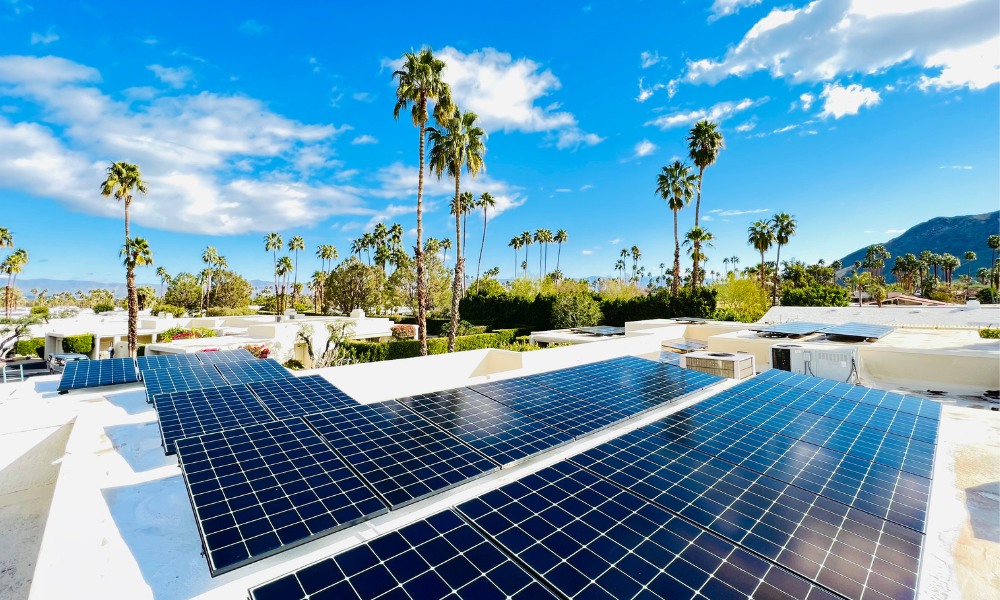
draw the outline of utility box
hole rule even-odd
[[[851,383],[857,382],[860,359],[857,347],[826,344],[809,344],[777,344],[771,347],[771,364],[772,368],[810,376]]]
[[[753,376],[755,372],[755,360],[752,354],[704,351],[696,351],[680,355],[680,367],[731,379],[742,380]]]

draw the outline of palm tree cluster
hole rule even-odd
[[[773,287],[772,303],[776,304],[778,288],[780,287],[780,280],[777,267],[780,263],[780,253],[782,246],[787,245],[797,229],[797,223],[793,217],[783,212],[775,214],[770,220],[759,220],[750,225],[748,229],[748,243],[762,255],[758,273],[758,280],[762,286],[771,280]],[[773,271],[768,275],[765,253],[773,246],[777,246],[777,251]]]
[[[383,273],[387,273],[387,266],[397,267],[408,260],[408,256],[402,247],[403,227],[397,223],[389,227],[380,222],[374,228],[372,232],[365,232],[358,238],[351,241],[351,253],[355,255],[360,259],[362,252],[366,253],[368,265],[372,265],[373,259],[375,265],[379,266]]]
[[[0,265],[0,271],[8,276],[8,281],[5,290],[5,316],[10,317],[11,312],[16,310],[16,296],[14,292],[17,274],[21,272],[29,260],[29,252],[24,249],[14,249]],[[12,232],[6,228],[0,227],[0,248],[14,248],[14,240]]]
[[[511,239],[507,246],[514,249],[515,255],[515,266],[514,273],[516,278],[518,250],[525,247],[525,260],[520,263],[523,270],[523,276],[527,278],[528,258],[529,247],[537,242],[540,246],[539,251],[539,280],[544,280],[550,273],[547,266],[547,257],[548,245],[553,243],[557,244],[557,259],[555,271],[551,272],[561,274],[561,246],[569,240],[568,232],[564,229],[559,229],[554,233],[548,229],[537,229],[534,233],[525,231]]]

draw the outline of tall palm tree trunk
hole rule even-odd
[[[557,271],[561,270],[560,269],[561,259],[561,246],[562,242],[558,242],[557,263]]]
[[[517,247],[514,247],[515,256],[514,269],[513,271],[514,279],[516,279],[517,259]]]
[[[482,256],[485,243],[485,238],[488,221],[487,214],[487,210],[484,206],[484,228],[482,238],[481,247],[477,265],[476,288],[477,294],[479,289],[479,281],[481,266]]]
[[[426,290],[422,238],[423,234],[422,221],[422,197],[424,178],[425,148],[425,121],[421,120],[419,128],[419,163],[417,209],[417,237],[415,250],[416,266],[418,314],[417,320],[420,356],[428,355],[426,327]],[[421,95],[419,115],[426,115],[426,98]]]
[[[459,318],[459,307],[463,283],[464,255],[462,249],[462,216],[460,192],[460,164],[455,173],[456,230],[457,236],[455,275],[453,285],[453,291],[451,317],[451,326],[448,339],[447,352],[455,352],[457,330]]]
[[[779,282],[779,278],[778,271],[780,263],[780,252],[782,244],[777,244],[776,262],[776,266],[774,276],[774,287],[772,297],[772,305],[776,305],[777,301],[777,291]]]
[[[137,341],[137,330],[138,306],[134,271],[131,267],[127,267],[127,296],[128,318],[128,341],[129,355],[132,359],[136,357]],[[128,243],[130,234],[129,207],[130,198],[126,197],[124,202],[125,220],[126,248]]]
[[[673,274],[672,292],[675,296],[679,293],[680,275],[680,249],[678,227],[678,210],[673,210],[674,216],[675,251],[674,259]]]
[[[280,301],[278,279],[277,266],[276,253],[276,249],[273,249],[273,258],[274,270],[275,284],[274,288],[275,302],[276,313],[282,313],[281,308],[279,302]]]
[[[765,258],[765,254],[763,250],[761,250],[761,257],[760,276],[760,280],[763,285],[766,280]]]

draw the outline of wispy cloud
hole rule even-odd
[[[622,240],[619,238],[615,238],[617,239],[610,240],[609,243],[613,245],[613,244],[617,244]]]
[[[351,142],[352,145],[378,144],[379,140],[371,135],[364,134],[354,138]]]
[[[942,166],[938,167],[941,169],[945,169],[949,168],[954,169],[958,169],[969,170],[973,168],[972,166],[966,166],[955,165],[951,166]]]
[[[243,22],[238,28],[240,32],[249,35],[259,35],[270,29],[269,26],[259,23],[255,20],[251,19]]]
[[[907,230],[895,229],[890,229],[885,231],[886,234],[904,233]]]
[[[747,7],[759,4],[762,0],[714,0],[711,9],[713,14],[709,16],[708,21],[712,22],[720,18],[738,13],[741,7]]]
[[[663,83],[658,83],[650,87],[646,88],[643,87],[643,78],[640,78],[638,83],[640,94],[634,99],[641,104],[654,95],[655,92],[666,87]]]
[[[580,188],[580,190],[581,192],[585,191],[594,187],[595,186],[588,184],[586,184]]]
[[[747,210],[729,209],[725,210],[717,209],[709,211],[711,213],[715,213],[719,216],[737,216],[741,215],[762,213],[770,211],[769,207],[762,209],[751,209]]]
[[[661,116],[644,124],[652,125],[664,130],[676,127],[685,126],[700,120],[708,120],[716,122],[720,122],[733,115],[768,101],[768,96],[757,100],[747,98],[740,101],[730,101],[718,103],[708,108],[686,111],[681,111]]]
[[[375,96],[367,92],[360,92],[352,94],[352,98],[357,101],[369,103],[373,102],[375,100]]]
[[[582,253],[584,255],[590,255],[594,254],[594,251],[592,250],[582,250],[581,254]]]
[[[44,35],[36,32],[32,32],[30,40],[32,45],[41,44],[46,45],[60,39],[51,27]]]
[[[752,118],[745,122],[735,127],[736,132],[748,132],[754,129],[756,125],[757,121],[756,117],[752,117]]]
[[[643,139],[642,141],[638,142],[634,148],[634,157],[637,158],[644,157],[653,154],[658,148],[658,146],[654,144],[647,139]]]
[[[186,67],[167,67],[157,64],[147,66],[147,69],[151,70],[158,79],[176,89],[184,88],[188,83],[194,79],[194,74],[190,68]]]
[[[651,52],[645,51],[640,54],[641,60],[641,68],[645,69],[656,64],[664,59],[659,56],[657,51]]]
[[[559,188],[554,190],[557,192],[562,193],[567,193],[572,192],[572,190],[567,188]]]

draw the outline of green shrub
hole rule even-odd
[[[139,344],[136,349],[137,357],[141,356],[145,356],[145,349],[146,345],[144,344]]]
[[[436,318],[427,318],[427,336],[434,336],[441,335],[443,331],[447,332],[447,329],[450,325],[450,319]],[[411,324],[416,325],[416,317],[405,317],[397,323],[406,324]]]
[[[410,340],[414,338],[416,331],[415,326],[402,324],[404,325],[395,325],[391,327],[392,336],[396,341]]]
[[[185,308],[180,306],[173,305],[167,304],[159,304],[156,309],[158,314],[163,315],[164,313],[173,315],[174,317],[179,318],[183,316],[187,312]]]
[[[996,288],[984,287],[978,292],[977,297],[982,304],[996,304],[1000,303],[1000,296]]]
[[[85,334],[84,335],[68,336],[63,339],[63,352],[68,353],[76,353],[88,355],[93,351],[94,339],[93,335]]]
[[[301,370],[305,368],[302,362],[296,359],[289,359],[282,365],[285,367],[294,370]]]
[[[711,318],[716,308],[716,291],[706,288],[700,288],[695,291],[683,289],[677,296],[670,294],[669,290],[662,290],[650,295],[620,300],[605,301],[601,303],[601,309],[604,316],[603,324],[613,326],[624,326],[625,322],[652,319],[682,317]]]
[[[584,327],[598,325],[603,317],[599,302],[589,293],[575,293],[558,295],[553,303],[551,320],[554,327],[559,328]]]
[[[43,319],[48,319],[50,314],[49,308],[43,306],[41,307],[33,307],[31,310],[31,314],[39,317]]]
[[[95,314],[100,313],[113,311],[115,307],[114,304],[107,304],[101,303],[103,304],[97,304],[93,306],[93,310]]]
[[[787,288],[783,291],[781,298],[781,305],[786,306],[831,307],[845,307],[849,305],[849,294],[844,288],[833,286],[823,286],[816,284],[809,287],[797,289]]]
[[[249,308],[235,308],[213,307],[207,310],[207,317],[249,316],[258,314],[257,311]]]
[[[45,338],[33,338],[31,339],[18,341],[15,347],[14,353],[20,355],[27,356],[36,355],[40,358],[44,358],[44,350]]]
[[[987,328],[979,330],[979,334],[981,338],[996,339],[1000,339],[1000,328]]]
[[[374,362],[407,358],[419,356],[419,340],[404,340],[389,342],[371,342],[349,341],[343,342],[344,350],[352,354],[358,362]],[[463,351],[490,348],[501,348],[514,343],[517,332],[514,328],[487,333],[456,337],[456,351]],[[447,352],[447,337],[428,339],[428,354],[443,354]]]
[[[199,328],[187,329],[179,327],[173,327],[159,334],[158,339],[159,342],[170,342],[176,339],[191,339],[209,337],[215,337],[216,335],[212,329],[204,328]]]

